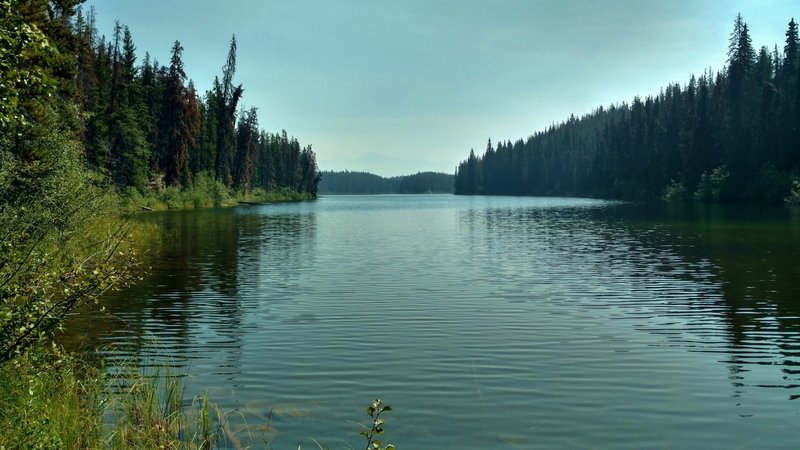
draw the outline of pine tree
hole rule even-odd
[[[215,79],[213,89],[215,101],[217,120],[217,145],[215,166],[216,178],[230,187],[233,181],[231,171],[232,160],[235,150],[235,127],[237,107],[244,91],[241,84],[237,86],[232,85],[236,67],[236,58],[237,44],[235,34],[231,40],[228,56],[224,67],[222,80]]]
[[[250,110],[242,111],[238,124],[236,138],[236,152],[234,160],[234,187],[242,189],[250,189],[254,169],[254,165],[258,155],[258,138],[259,132],[258,128],[257,109],[252,107]]]
[[[169,69],[166,76],[163,101],[159,127],[160,142],[157,168],[164,172],[165,180],[168,185],[177,185],[185,178],[184,170],[187,164],[190,147],[195,146],[198,129],[190,113],[191,103],[196,100],[190,97],[189,93],[184,84],[186,77],[182,60],[182,54],[183,48],[178,40],[173,45]]]
[[[794,19],[792,18],[788,25],[784,50],[783,66],[784,76],[789,77],[795,73],[797,68],[800,48],[800,37],[798,37],[798,26]]]
[[[734,24],[734,29],[730,37],[728,53],[728,79],[734,118],[736,121],[740,118],[745,100],[746,92],[755,61],[755,52],[753,48],[747,24],[743,20],[741,14],[738,14]]]

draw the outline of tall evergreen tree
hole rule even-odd
[[[215,99],[217,122],[217,146],[215,166],[216,178],[229,186],[233,183],[231,171],[232,160],[235,150],[235,127],[237,106],[244,92],[242,85],[234,86],[233,81],[236,68],[236,58],[237,44],[235,34],[231,40],[227,59],[224,67],[222,80],[214,79],[213,92]]]
[[[788,25],[788,28],[785,34],[786,38],[785,42],[783,63],[782,67],[785,73],[785,76],[790,76],[795,73],[800,57],[800,38],[798,35],[798,26],[793,17]]]
[[[189,113],[190,105],[195,99],[190,98],[189,93],[184,84],[186,79],[182,57],[183,48],[178,40],[173,45],[170,65],[164,83],[164,95],[159,126],[160,143],[156,169],[164,172],[167,185],[176,185],[181,182],[188,159],[189,150],[191,146],[195,145],[197,134],[197,126],[193,123]]]
[[[248,189],[251,187],[251,182],[253,175],[254,165],[258,157],[259,143],[259,134],[256,107],[249,110],[241,112],[237,128],[236,151],[234,162],[235,173],[233,186],[237,188]]]

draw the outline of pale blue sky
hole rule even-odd
[[[116,18],[131,28],[140,62],[146,51],[165,64],[173,41],[181,40],[187,72],[201,92],[207,89],[224,64],[231,35],[236,34],[239,48],[236,81],[245,85],[244,104],[259,108],[260,126],[271,131],[285,130],[305,144],[313,144],[321,170],[364,170],[386,176],[429,170],[451,172],[472,148],[482,153],[488,138],[517,140],[573,114],[580,115],[602,105],[632,100],[633,96],[653,94],[669,82],[682,82],[709,67],[718,70],[725,62],[728,39],[736,13],[741,12],[750,29],[754,46],[783,44],[785,28],[791,17],[800,18],[800,0],[672,0],[668,1],[598,0],[475,0],[321,1],[299,0],[89,0],[85,6],[95,6],[99,31],[110,36]]]

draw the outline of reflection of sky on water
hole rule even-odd
[[[111,353],[156,365],[165,359],[191,374],[190,392],[208,391],[223,408],[240,411],[257,423],[274,406],[277,446],[313,429],[315,438],[347,437],[365,402],[379,394],[396,407],[391,434],[408,448],[493,447],[521,448],[584,445],[619,448],[622,435],[630,448],[660,444],[679,448],[717,438],[710,447],[732,447],[746,436],[770,436],[765,442],[781,446],[795,439],[789,429],[798,413],[794,400],[800,392],[797,367],[800,363],[800,306],[796,302],[800,269],[793,262],[800,243],[800,223],[790,210],[630,204],[574,199],[488,198],[379,196],[375,197],[330,197],[311,203],[144,215],[143,220],[159,222],[168,231],[162,248],[151,255],[152,272],[145,284],[119,294],[109,309],[122,320],[90,323],[87,343],[114,343]]]

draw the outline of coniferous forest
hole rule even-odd
[[[453,193],[454,178],[452,174],[432,172],[422,172],[412,175],[398,176],[386,178],[368,172],[350,171],[324,171],[319,186],[319,194],[400,194]]]
[[[130,29],[118,22],[111,37],[100,36],[95,27],[94,9],[85,14],[78,10],[73,23],[73,41],[77,55],[76,95],[85,121],[82,132],[87,165],[110,177],[118,188],[156,189],[162,186],[187,186],[199,177],[212,177],[231,189],[246,190],[259,187],[268,190],[287,188],[315,196],[319,179],[315,155],[310,146],[303,147],[285,132],[269,133],[260,128],[256,109],[242,107],[243,85],[234,83],[237,45],[234,35],[221,75],[215,78],[211,89],[203,94],[197,92],[182,61],[183,46],[175,40],[168,64],[161,64],[146,53],[140,61]]]
[[[793,182],[800,173],[800,77],[798,27],[794,19],[789,22],[783,46],[754,48],[747,25],[739,14],[735,20],[729,43],[727,66],[718,72],[707,70],[698,77],[692,76],[686,84],[670,84],[656,95],[634,98],[632,102],[601,107],[581,117],[572,116],[567,120],[535,133],[524,140],[489,142],[483,155],[476,155],[474,150],[457,166],[455,188],[457,194],[587,196],[605,198],[756,202],[780,202],[790,194]]]

